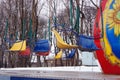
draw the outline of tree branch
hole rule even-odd
[[[96,8],[100,8],[93,2],[95,1],[91,0],[90,1]]]

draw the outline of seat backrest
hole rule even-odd
[[[49,40],[38,40],[35,44],[35,46],[33,51],[36,52],[47,52],[51,49],[50,48]]]
[[[65,58],[73,58],[75,54],[76,50],[74,49],[72,49],[68,56]]]
[[[94,38],[89,36],[81,35],[79,35],[78,40],[77,42],[79,43],[77,43],[79,47],[80,45],[83,49],[84,50],[85,50],[88,51],[86,50],[90,51],[94,51],[100,49],[95,45],[94,40]]]
[[[22,51],[26,50],[26,40],[21,41],[15,42],[9,50],[12,51]]]

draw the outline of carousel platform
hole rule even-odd
[[[52,67],[34,68],[36,67],[32,68],[10,68],[4,69],[6,68],[1,68],[0,73],[0,80],[120,80],[120,76],[118,75],[111,75],[103,74],[99,68],[97,67],[88,67],[82,66],[80,67]]]

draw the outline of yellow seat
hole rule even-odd
[[[11,48],[8,50],[13,51],[24,51],[26,48],[26,40],[22,40],[24,41],[15,42]]]
[[[60,59],[62,56],[62,51],[63,50],[59,51],[55,57],[55,59]]]
[[[54,34],[56,38],[57,41],[56,42],[57,47],[63,49],[67,49],[78,48],[78,46],[76,45],[70,45],[64,42],[62,38],[56,30],[51,31],[55,33]]]

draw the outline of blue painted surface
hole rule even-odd
[[[51,49],[50,48],[49,40],[38,40],[35,45],[34,50],[34,52],[47,52]]]
[[[94,40],[94,38],[89,36],[81,35],[79,35],[79,38],[78,45],[85,49],[88,49],[92,51],[100,49],[95,45]]]
[[[10,77],[10,80],[63,80],[61,79],[53,79],[41,78],[36,78],[24,77]]]
[[[109,7],[109,9],[113,9],[113,4],[115,4],[115,0],[113,0]]]
[[[10,76],[8,76],[0,75],[0,80],[10,80]]]
[[[114,29],[111,29],[111,30],[107,28],[106,31],[107,36],[109,43],[112,48],[112,51],[115,56],[120,59],[120,53],[119,55],[120,51],[120,37],[118,35],[118,37],[114,35]]]
[[[76,50],[74,49],[72,49],[71,52],[67,57],[68,58],[73,58],[75,54]]]
[[[58,79],[46,78],[38,78],[26,77],[20,77],[12,76],[8,76],[0,75],[0,80],[64,80],[62,79]]]
[[[120,59],[120,53],[119,55],[120,51],[120,36],[115,36],[114,31],[114,27],[113,29],[109,29],[109,24],[106,24],[106,33],[108,41],[112,49],[113,54],[119,59]],[[110,5],[109,9],[112,10],[113,9],[113,5],[115,2],[115,0],[113,0],[111,4]]]

